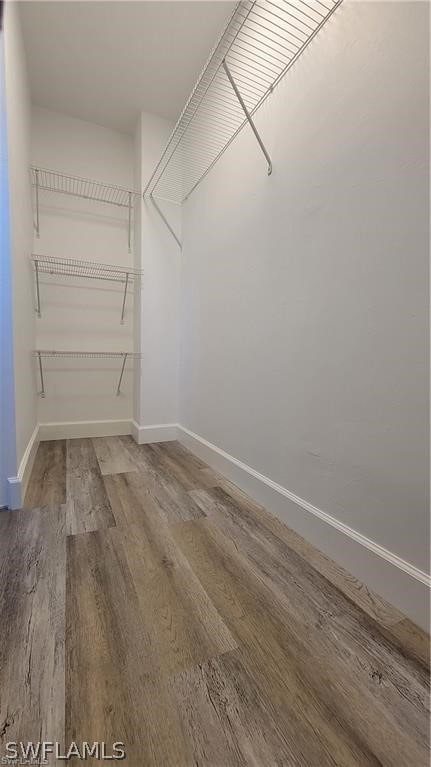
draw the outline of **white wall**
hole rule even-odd
[[[178,413],[179,318],[180,249],[151,203],[147,201],[141,204],[141,238],[142,266],[144,273],[140,327],[140,347],[143,354],[140,396],[135,405],[135,421],[154,438],[163,435],[163,430],[155,432],[153,426],[176,424]],[[142,112],[138,129],[141,139],[137,155],[141,162],[141,172],[142,186],[145,186],[160,156],[173,125],[165,119]],[[176,232],[181,235],[181,207],[164,203],[163,210]]]
[[[128,297],[125,324],[120,324],[123,285],[97,281],[64,279],[46,276],[41,278],[42,319],[37,319],[37,348],[79,350],[120,351],[133,349],[133,294]],[[42,108],[34,107],[32,122],[32,163],[42,167],[130,188],[134,187],[132,137]],[[34,239],[34,252],[46,255],[133,267],[133,254],[128,253],[127,210],[104,204],[45,192],[40,193],[40,239]],[[130,419],[132,414],[133,373],[130,369],[125,375],[121,396],[115,396],[119,367],[118,360],[100,361],[67,360],[46,362],[46,399],[39,399],[39,419],[41,423]]]
[[[428,570],[429,521],[428,488],[428,398],[427,271],[428,14],[427,3],[359,3],[346,1],[255,117],[274,164],[273,176],[267,178],[265,161],[250,131],[245,129],[183,208],[182,325],[180,380],[180,424],[420,569]]]
[[[4,36],[0,33],[0,193],[0,508],[9,504],[8,478],[17,475],[16,453],[15,408],[13,362],[12,299],[12,264],[9,228],[9,206],[6,113],[5,78],[4,62]]]
[[[30,129],[31,117],[25,55],[22,39],[17,3],[10,2],[5,5],[4,35],[5,45],[6,112],[7,120],[10,223],[10,240],[12,259],[13,334],[14,358],[15,405],[17,472],[27,446],[35,428],[37,419],[36,414],[37,407],[34,383],[32,353],[35,335],[32,278],[29,262],[32,247],[33,225],[29,171],[30,157]]]

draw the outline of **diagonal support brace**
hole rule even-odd
[[[37,354],[38,358],[38,362],[40,378],[41,386],[40,396],[45,399],[45,390],[44,381],[43,366],[41,354],[39,351]]]
[[[35,260],[35,269],[36,291],[36,312],[38,317],[41,318],[41,310],[40,293],[39,270],[39,264],[38,260]]]
[[[34,225],[35,230],[37,238],[40,238],[40,224],[39,201],[39,170],[35,169],[35,197],[36,219]]]
[[[119,396],[121,392],[121,385],[124,373],[126,363],[128,355],[128,353],[124,353],[123,358],[120,375],[118,382],[117,390],[116,392],[116,396]]]
[[[268,164],[268,175],[271,175],[272,171],[272,161],[258,132],[250,114],[227,65],[225,60],[223,60],[222,65],[229,81],[249,123],[264,155]]]
[[[128,286],[129,278],[129,274],[130,273],[126,272],[125,279],[125,284],[123,298],[121,315],[121,319],[120,323],[123,325],[124,324],[125,310]]]
[[[170,232],[176,241],[181,250],[182,244],[176,233],[159,207],[151,192],[150,198],[159,215]]]
[[[132,195],[130,191],[129,190],[128,197],[128,252],[131,253],[131,247],[132,227]]]

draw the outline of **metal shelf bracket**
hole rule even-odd
[[[121,318],[120,322],[123,326],[124,323],[125,309],[127,294],[127,293],[129,278],[129,273],[126,272],[123,299],[122,305]]]
[[[37,361],[40,380],[40,389],[39,394],[43,399],[45,395],[44,371],[43,362],[44,358],[65,359],[121,359],[120,373],[115,394],[118,396],[121,394],[121,387],[125,371],[126,364],[130,358],[133,360],[142,358],[142,353],[130,352],[95,352],[54,350],[35,350],[34,355]]]
[[[173,237],[176,241],[180,249],[182,248],[182,244],[180,240],[174,230],[161,210],[154,197],[151,192],[150,198],[156,210],[163,221],[165,225]]]
[[[40,351],[38,351],[37,354],[39,370],[41,384],[41,388],[40,395],[43,399],[45,396],[44,377],[43,373],[43,369],[42,356]]]
[[[35,197],[36,216],[35,229],[37,238],[40,238],[40,230],[39,207],[39,170],[35,168],[34,175]]]
[[[41,308],[40,295],[39,272],[39,264],[38,260],[35,260],[35,269],[36,291],[36,311],[38,318],[41,318]]]
[[[272,172],[272,162],[258,131],[254,123],[245,103],[228,67],[225,58],[222,62],[223,68],[235,94],[243,110],[247,120],[268,163],[268,167],[267,172],[270,176]]]
[[[121,385],[123,377],[128,354],[124,352],[123,358],[120,375],[117,388],[116,395],[117,396],[119,396],[121,392]]]
[[[128,251],[130,254],[132,249],[131,246],[131,242],[132,220],[132,194],[129,190],[128,195]]]

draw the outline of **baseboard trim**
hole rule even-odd
[[[30,439],[20,464],[18,472],[18,476],[21,480],[22,492],[22,500],[24,499],[35,458],[40,440],[39,433],[39,424],[37,424]]]
[[[127,435],[132,434],[137,444],[143,444],[155,442],[171,441],[177,439],[177,424],[163,424],[144,426],[140,426],[133,420],[126,419],[124,420],[109,420],[66,422],[50,422],[37,424],[27,446],[20,464],[17,476],[8,478],[8,489],[7,508],[14,510],[22,508],[27,487],[37,450],[39,442],[61,439],[88,438],[97,437]]]
[[[43,423],[39,424],[39,437],[40,441],[46,441],[60,439],[89,438],[96,437],[126,435],[131,434],[131,422],[128,418],[123,420],[105,420],[89,421],[61,422]]]
[[[20,463],[17,476],[8,478],[8,509],[15,510],[22,508],[23,503],[29,479],[39,443],[39,425],[37,424],[31,436]]]
[[[424,629],[429,631],[429,602],[431,583],[430,576],[399,556],[313,505],[185,427],[177,424],[177,437],[180,442],[237,485],[318,548],[403,612]]]
[[[141,426],[134,421],[131,421],[131,433],[135,440],[139,444],[144,444],[157,442],[172,441],[177,439],[177,424],[160,424],[144,426]]]
[[[12,511],[21,509],[24,495],[22,491],[22,483],[19,477],[15,476],[16,477],[9,477],[7,481],[8,485],[7,491],[8,499],[8,503],[7,508]]]

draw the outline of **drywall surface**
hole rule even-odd
[[[143,355],[139,400],[134,420],[143,427],[176,423],[178,412],[179,319],[180,249],[151,202],[147,200],[141,203],[141,263],[144,273],[139,333],[141,351]],[[141,145],[140,149],[142,186],[145,186],[159,158],[173,126],[168,120],[142,112],[140,120]],[[180,236],[181,207],[166,203],[160,203],[164,213],[176,231]]]
[[[13,370],[13,337],[12,314],[12,264],[9,227],[9,206],[6,113],[4,57],[4,36],[0,34],[0,194],[0,507],[8,505],[8,487],[7,478],[17,475],[16,450],[14,383]]]
[[[129,291],[124,325],[120,324],[123,284],[45,275],[41,277],[41,300],[42,318],[36,319],[37,335],[37,348],[94,351],[133,351],[133,292]],[[32,118],[32,161],[34,165],[133,189],[133,138],[108,129],[39,107],[34,107]],[[128,267],[133,266],[133,253],[128,252],[128,210],[90,200],[79,199],[46,191],[40,191],[40,238],[34,238],[34,253]],[[128,419],[132,414],[133,371],[131,364],[127,365],[120,396],[115,396],[121,362],[116,360],[77,360],[47,361],[45,367],[46,398],[39,400],[39,422],[45,423]]]
[[[10,246],[12,258],[12,287],[15,405],[17,471],[35,427],[37,419],[37,406],[33,370],[32,352],[35,337],[32,280],[29,259],[32,247],[33,225],[29,171],[30,157],[30,128],[31,116],[25,57],[17,3],[8,3],[5,7],[4,32],[5,58],[6,104],[8,148]]]
[[[425,3],[361,3],[345,1],[258,113],[255,120],[274,162],[273,176],[267,178],[265,161],[249,129],[243,131],[183,208],[182,316],[180,379],[180,424],[425,572],[428,568],[429,523],[428,472],[428,181],[428,9]]]

